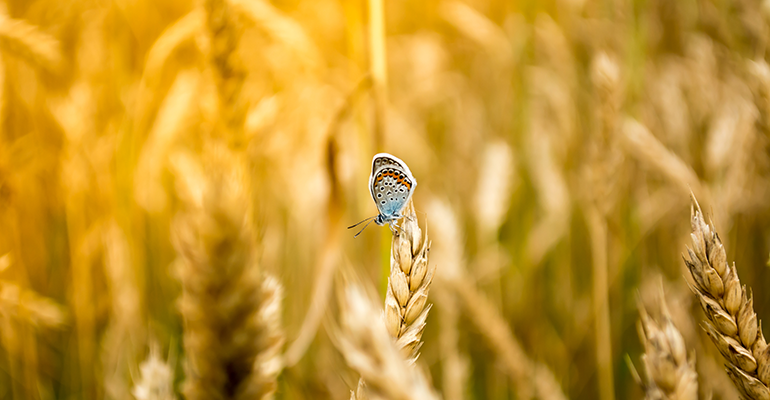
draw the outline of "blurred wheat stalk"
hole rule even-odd
[[[174,228],[175,246],[181,258],[178,272],[184,292],[179,304],[185,321],[186,377],[184,389],[185,396],[190,399],[269,398],[276,389],[276,379],[281,363],[279,357],[284,338],[280,321],[282,294],[281,285],[272,277],[265,277],[257,261],[255,237],[250,222],[247,180],[243,170],[239,170],[232,162],[233,155],[224,148],[218,148],[207,162],[214,167],[209,175],[200,177],[203,190],[197,193],[199,197],[191,196],[186,211],[178,216]]]
[[[171,360],[168,361],[161,359],[158,348],[156,347],[151,350],[149,355],[146,360],[139,365],[140,375],[136,382],[132,391],[133,396],[138,400],[176,400],[174,388],[174,372],[171,366],[175,363]]]
[[[640,305],[640,320],[638,326],[639,334],[645,351],[642,358],[647,374],[647,381],[645,385],[646,399],[651,400],[696,400],[698,396],[698,385],[694,362],[694,357],[688,357],[684,340],[681,334],[674,324],[666,303],[665,297],[661,287],[658,308],[653,316]]]

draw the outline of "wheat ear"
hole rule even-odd
[[[757,317],[753,309],[753,298],[745,286],[741,286],[735,264],[731,266],[727,263],[725,249],[713,226],[705,222],[699,206],[693,196],[693,205],[691,209],[691,222],[693,249],[687,248],[688,257],[682,257],[692,276],[694,284],[689,285],[700,301],[706,317],[703,323],[703,328],[727,361],[726,368],[728,374],[740,392],[748,399],[770,399],[770,350],[761,331]]]
[[[242,127],[246,108],[241,95],[243,84],[246,78],[246,73],[236,51],[241,38],[243,29],[230,2],[225,0],[204,0],[203,4],[206,11],[206,25],[209,31],[210,47],[208,53],[213,70],[221,107],[220,111],[229,135],[242,134]]]
[[[645,386],[646,400],[697,400],[698,389],[697,376],[694,367],[694,358],[688,359],[684,340],[679,330],[675,327],[661,290],[659,316],[655,318],[649,314],[644,308],[640,307],[639,335],[646,352],[641,356],[647,373],[647,382]]]
[[[427,316],[432,305],[427,303],[428,292],[437,266],[429,266],[428,259],[430,244],[426,231],[424,236],[418,224],[411,200],[405,209],[405,217],[401,221],[399,227],[394,227],[392,241],[390,261],[390,272],[385,301],[385,323],[390,335],[396,339],[399,348],[410,363],[414,363],[419,355],[419,350],[422,344],[421,339],[423,331],[426,325]]]
[[[381,317],[381,311],[365,294],[361,288],[350,283],[345,289],[344,296],[341,301],[342,315],[341,331],[336,335],[338,347],[349,365],[361,375],[357,390],[351,393],[351,399],[380,398],[398,400],[427,400],[438,399],[424,375],[401,353],[401,349],[389,334]]]
[[[276,376],[280,369],[279,352],[283,339],[280,327],[281,288],[276,280],[264,277],[255,254],[255,236],[249,223],[248,198],[243,173],[237,173],[237,163],[228,164],[227,159],[233,156],[225,150],[209,164],[211,174],[200,179],[203,186],[197,201],[191,196],[187,211],[177,217],[174,227],[174,245],[179,255],[179,273],[183,291],[180,307],[184,320],[184,342],[186,361],[186,379],[182,390],[187,399],[265,399],[271,397],[276,388]]]
[[[140,364],[140,376],[133,389],[132,393],[137,400],[175,400],[174,387],[174,371],[171,365],[160,357],[159,351],[156,347],[151,349],[150,353],[147,359]]]

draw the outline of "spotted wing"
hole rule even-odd
[[[372,169],[371,174],[373,175],[380,169],[387,167],[401,167],[401,165],[405,165],[401,160],[387,153],[380,153],[375,155],[372,162]]]
[[[411,180],[416,182],[409,168],[404,161],[388,153],[378,153],[373,157],[371,175],[374,176],[380,168],[390,167],[402,170],[404,172],[411,178]]]
[[[412,176],[405,171],[398,167],[385,166],[378,169],[372,177],[370,189],[374,200],[380,213],[387,218],[398,216],[413,194],[416,182]]]

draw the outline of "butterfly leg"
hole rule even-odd
[[[406,234],[406,232],[399,226],[394,222],[389,225],[391,230],[393,234],[398,234],[400,230],[400,233]]]
[[[394,222],[389,224],[389,227],[392,233],[395,234],[397,233],[397,228],[400,229],[396,223]]]

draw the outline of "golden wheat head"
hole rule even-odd
[[[703,327],[727,362],[727,372],[741,393],[748,399],[770,399],[770,353],[753,308],[753,299],[750,292],[740,284],[736,267],[727,263],[725,249],[713,226],[706,223],[697,202],[693,200],[694,204],[691,209],[691,222],[693,249],[687,248],[688,256],[683,259],[694,281],[691,288],[698,298],[706,316]]]

